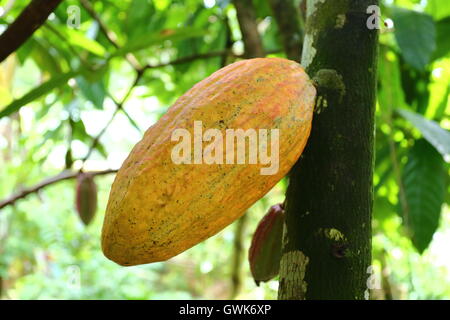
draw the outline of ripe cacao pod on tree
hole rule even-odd
[[[237,219],[253,204],[267,193],[293,166],[302,152],[310,132],[316,93],[315,87],[301,66],[295,62],[278,58],[257,58],[237,62],[224,67],[200,82],[179,98],[161,119],[147,130],[142,139],[133,149],[118,172],[111,189],[102,231],[102,249],[105,256],[119,264],[128,266],[166,260],[184,251],[215,234]],[[259,162],[250,164],[254,148],[245,148],[245,158],[249,163],[239,163],[239,150],[235,144],[229,149],[220,136],[227,137],[230,129],[254,130],[259,131]],[[183,161],[174,161],[174,152],[179,144],[173,141],[173,133],[181,129],[194,139],[193,157],[184,150],[178,153]],[[267,175],[267,163],[262,163],[261,149],[268,155],[269,148],[272,154],[278,154],[277,170]],[[238,160],[227,162],[230,154],[234,160],[234,153],[238,153]],[[206,131],[199,141],[198,129]],[[278,149],[273,143],[279,132]],[[223,146],[224,154],[219,154],[217,146]],[[272,143],[265,143],[261,137],[268,139],[270,135]],[[220,156],[227,159],[221,163]],[[267,129],[266,136],[260,134]]]
[[[91,174],[86,173],[82,173],[77,176],[76,197],[76,206],[77,212],[80,218],[84,225],[88,225],[92,220],[95,214],[97,207],[97,187],[95,183],[94,178]]]

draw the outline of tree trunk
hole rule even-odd
[[[338,73],[333,81],[338,84],[335,90],[319,90],[319,95],[328,100],[315,112],[311,135],[304,153],[290,173],[290,182],[286,197],[286,223],[283,239],[283,253],[280,266],[279,299],[367,299],[367,269],[371,262],[371,214],[373,198],[372,187],[374,136],[374,119],[376,84],[376,70],[378,35],[377,30],[369,30],[367,23],[370,16],[367,12],[368,7],[377,4],[377,0],[309,0],[302,63],[310,76],[316,75],[319,70],[328,69],[334,70]]]

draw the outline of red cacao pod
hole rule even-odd
[[[284,211],[282,203],[272,206],[259,223],[253,236],[249,252],[249,262],[252,275],[257,285],[261,282],[265,282],[274,278],[279,272],[279,266],[281,257],[281,253],[284,219]]]
[[[77,177],[76,198],[76,209],[79,216],[84,225],[88,225],[92,220],[95,214],[97,207],[97,187],[95,183],[94,178],[91,174],[86,173],[82,173]]]

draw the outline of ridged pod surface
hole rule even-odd
[[[265,282],[270,280],[277,276],[279,272],[282,244],[283,225],[285,220],[284,208],[282,204],[278,204],[271,207],[264,217],[262,218],[257,227],[253,236],[249,251],[249,264],[252,275],[257,285],[261,282]]]
[[[121,265],[127,266],[167,260],[215,234],[237,219],[253,204],[268,192],[280,179],[284,177],[302,153],[310,132],[316,93],[314,86],[301,66],[295,62],[279,58],[258,58],[239,61],[219,70],[197,84],[177,100],[162,118],[147,130],[142,140],[134,147],[117,174],[111,190],[102,231],[102,249],[106,257]],[[202,121],[203,130],[218,128],[225,138],[227,129],[279,129],[279,169],[274,175],[262,175],[260,169],[269,166],[260,162],[254,164],[175,164],[171,159],[172,150],[177,143],[171,140],[172,132],[176,129],[186,129],[194,137],[194,121]],[[246,157],[249,150],[246,146]]]

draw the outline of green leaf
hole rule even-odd
[[[442,119],[449,104],[448,102],[450,94],[450,83],[447,88],[446,92],[438,106],[434,115],[434,119]]]
[[[402,89],[402,82],[399,57],[389,48],[382,46],[380,49],[380,53],[378,67],[378,73],[380,81],[378,88],[378,101],[382,111],[388,111],[394,106],[399,107],[405,105],[405,93]]]
[[[158,14],[155,9],[154,1],[138,0],[131,0],[126,10],[126,18],[123,22],[123,31],[127,34],[129,38],[133,38],[138,35],[144,34],[149,31],[151,26],[155,19],[157,20],[161,15]]]
[[[105,148],[104,145],[99,142],[98,141],[94,149],[98,151],[100,154],[101,155],[105,158],[107,158],[107,153]]]
[[[431,57],[436,48],[436,29],[432,17],[426,14],[410,10],[399,8],[393,8],[393,16],[395,27],[395,36],[404,58],[408,64],[419,70],[424,70],[426,65],[430,62]]]
[[[63,122],[60,122],[58,126],[56,128],[46,131],[45,135],[44,133],[42,144],[48,140],[50,139],[54,140],[58,137],[61,132],[63,128]]]
[[[73,121],[72,124],[72,138],[86,143],[93,139],[92,138],[87,132],[84,124],[82,120],[80,119],[76,121]]]
[[[15,100],[0,111],[0,118],[7,116],[17,111],[22,107],[30,103],[48,93],[54,89],[63,85],[67,83],[68,80],[78,75],[80,71],[73,71],[56,76],[36,87],[19,99]]]
[[[439,225],[441,209],[443,204],[446,190],[446,177],[445,164],[442,158],[436,150],[424,139],[421,139],[416,141],[409,153],[408,160],[403,170],[402,177],[405,199],[399,197],[402,204],[402,211],[403,223],[407,228],[413,244],[421,254],[429,245],[435,232]]]
[[[70,28],[62,28],[58,27],[59,32],[65,36],[68,42],[72,45],[86,50],[100,57],[104,57],[106,53],[106,49],[98,42],[94,40],[89,38],[80,31]]]
[[[437,22],[436,23],[436,42],[437,46],[436,50],[433,55],[433,60],[435,60],[443,57],[449,54],[450,52],[450,38],[448,32],[449,34],[450,26],[450,17],[441,20]]]
[[[23,65],[30,54],[33,50],[35,44],[35,40],[32,36],[32,38],[30,38],[21,46],[17,49],[16,54],[17,57],[21,65],[22,64]]]
[[[395,205],[392,205],[389,201],[387,197],[385,197],[377,196],[374,200],[374,205],[373,212],[374,218],[380,222],[395,216]]]
[[[425,118],[421,115],[404,109],[395,109],[399,114],[414,125],[422,134],[427,141],[435,147],[437,151],[445,157],[450,155],[450,132],[442,128],[439,124],[434,121]]]
[[[430,91],[429,84],[431,80],[431,71],[427,69],[419,71],[408,64],[403,57],[401,57],[399,63],[401,74],[401,85],[403,90],[405,101],[412,109],[421,114],[425,114],[429,105],[430,95]],[[401,108],[401,105],[392,104],[395,106]]]
[[[34,60],[41,70],[49,73],[53,76],[56,75],[61,74],[61,68],[59,62],[60,57],[55,57],[52,53],[51,48],[47,47],[43,44],[43,41],[38,38],[34,39],[32,37],[34,45],[31,54]]]
[[[149,47],[153,45],[160,44],[167,40],[173,41],[177,41],[201,36],[205,34],[205,31],[197,28],[191,28],[187,27],[182,29],[168,30],[148,35],[144,35],[137,38],[128,42],[124,46],[113,53],[114,54],[110,57],[121,56],[131,52],[135,52]]]
[[[77,84],[83,94],[85,98],[92,102],[95,108],[99,109],[103,109],[103,104],[106,93],[105,87],[102,81],[98,81],[93,83],[89,83],[85,78],[80,76],[76,78]]]
[[[374,187],[374,194],[376,195],[379,189],[384,185],[391,175],[393,171],[393,167],[392,165],[388,165],[385,169],[380,175],[380,177],[379,181]]]
[[[437,20],[441,19],[447,16],[450,16],[450,6],[448,1],[438,0],[427,0],[427,5],[425,9],[426,12],[430,14]]]

